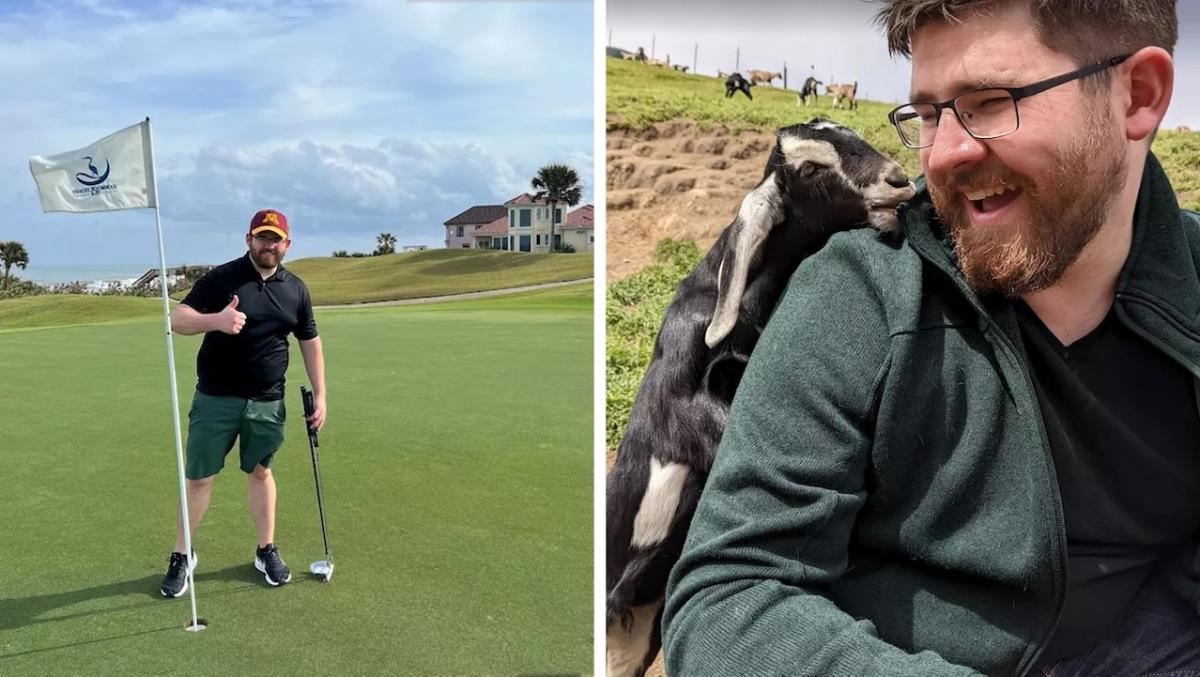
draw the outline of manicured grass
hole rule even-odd
[[[163,600],[156,591],[173,541],[178,490],[163,341],[157,317],[86,326],[0,333],[0,411],[4,411],[5,470],[0,476],[5,584],[0,587],[0,674],[178,675],[259,674],[269,675],[578,673],[590,671],[592,587],[592,319],[589,284],[536,294],[444,304],[317,312],[328,364],[330,419],[321,436],[321,468],[336,575],[329,585],[313,581],[306,565],[323,555],[308,449],[299,413],[298,387],[306,381],[298,351],[294,349],[288,389],[288,438],[274,465],[279,489],[277,539],[296,579],[281,589],[269,589],[251,565],[255,535],[244,503],[244,480],[232,461],[218,479],[210,511],[196,539],[199,613],[213,624],[198,636],[181,630],[190,613],[187,599]],[[175,338],[184,430],[200,336]]]
[[[822,95],[814,106],[797,106],[795,91],[762,86],[752,88],[754,99],[750,101],[740,94],[724,99],[724,84],[714,77],[686,74],[629,61],[607,58],[607,93],[608,129],[642,130],[656,123],[681,119],[692,120],[705,124],[723,124],[735,129],[774,129],[799,123],[821,116],[853,128],[874,146],[899,162],[911,177],[920,173],[917,153],[902,146],[886,115],[896,104],[861,100],[857,110],[831,109],[831,97]],[[1178,193],[1181,206],[1200,211],[1200,132],[1179,132],[1165,129],[1158,132],[1153,147]]]
[[[528,254],[471,250],[434,249],[375,257],[353,258],[311,258],[288,262],[286,266],[305,280],[316,304],[335,304],[415,298],[521,286],[591,277],[593,272],[593,254]]]
[[[0,300],[0,333],[6,330],[58,326],[82,325],[162,316],[161,298],[147,298],[127,296],[104,296],[85,294],[52,294]]]
[[[60,326],[74,326],[162,316],[161,299],[83,294],[51,294],[11,299],[0,299],[0,332]],[[492,297],[496,308],[544,308],[586,304],[591,307],[591,282],[544,290],[533,290]],[[314,297],[325,289],[308,284]],[[456,308],[459,301],[445,302],[447,309]],[[318,276],[317,284],[324,285],[328,281]],[[359,298],[352,302],[362,302],[368,298]],[[372,296],[364,292],[363,297]],[[181,298],[185,293],[175,295]]]

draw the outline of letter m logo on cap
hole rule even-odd
[[[257,212],[253,217],[250,224],[250,234],[255,235],[264,231],[274,232],[284,239],[290,239],[290,231],[287,219],[283,214],[275,210],[268,209]]]

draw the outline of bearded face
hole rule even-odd
[[[1081,125],[1064,124],[1062,128],[1080,130],[1061,142],[1037,175],[1016,173],[994,157],[961,172],[951,174],[939,185],[930,184],[931,197],[938,214],[953,239],[958,262],[968,284],[978,292],[997,292],[1011,297],[1038,291],[1055,284],[1075,261],[1102,226],[1108,210],[1124,181],[1127,166],[1117,125],[1110,108],[1099,101],[1089,108]],[[991,211],[1007,215],[986,224],[973,223]]]
[[[268,233],[261,233],[256,236],[248,236],[249,252],[252,260],[259,268],[270,269],[278,266],[284,258],[289,245],[289,241],[280,239],[275,235]]]

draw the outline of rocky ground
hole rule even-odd
[[[664,237],[695,240],[702,249],[707,249],[732,219],[746,193],[762,179],[764,164],[775,139],[772,133],[757,131],[736,132],[719,125],[704,130],[689,120],[659,123],[641,132],[610,130],[607,134],[607,273],[609,281],[625,277],[650,263],[655,244]]]

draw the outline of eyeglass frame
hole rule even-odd
[[[288,240],[274,233],[259,233],[251,235],[253,239],[258,241],[260,244],[269,246],[285,242]],[[269,237],[274,234],[274,238]]]
[[[896,119],[897,112],[906,107],[921,105],[930,105],[935,107],[935,129],[940,123],[943,111],[947,108],[951,109],[957,121],[970,136],[978,140],[989,140],[1009,135],[1019,130],[1020,122],[1019,101],[1063,84],[1084,78],[1121,64],[1134,54],[1127,53],[1087,65],[1075,70],[1021,87],[1002,87],[998,86],[982,87],[962,93],[953,98],[943,102],[931,102],[917,101],[905,103],[889,111],[888,119],[900,137],[904,146],[913,149],[923,149],[933,146],[933,140],[925,145],[909,145]],[[963,97],[985,91],[993,90],[1007,92],[1012,100],[1015,118],[1015,125],[1012,130],[992,135],[978,135],[970,130],[962,118],[956,102]]]

